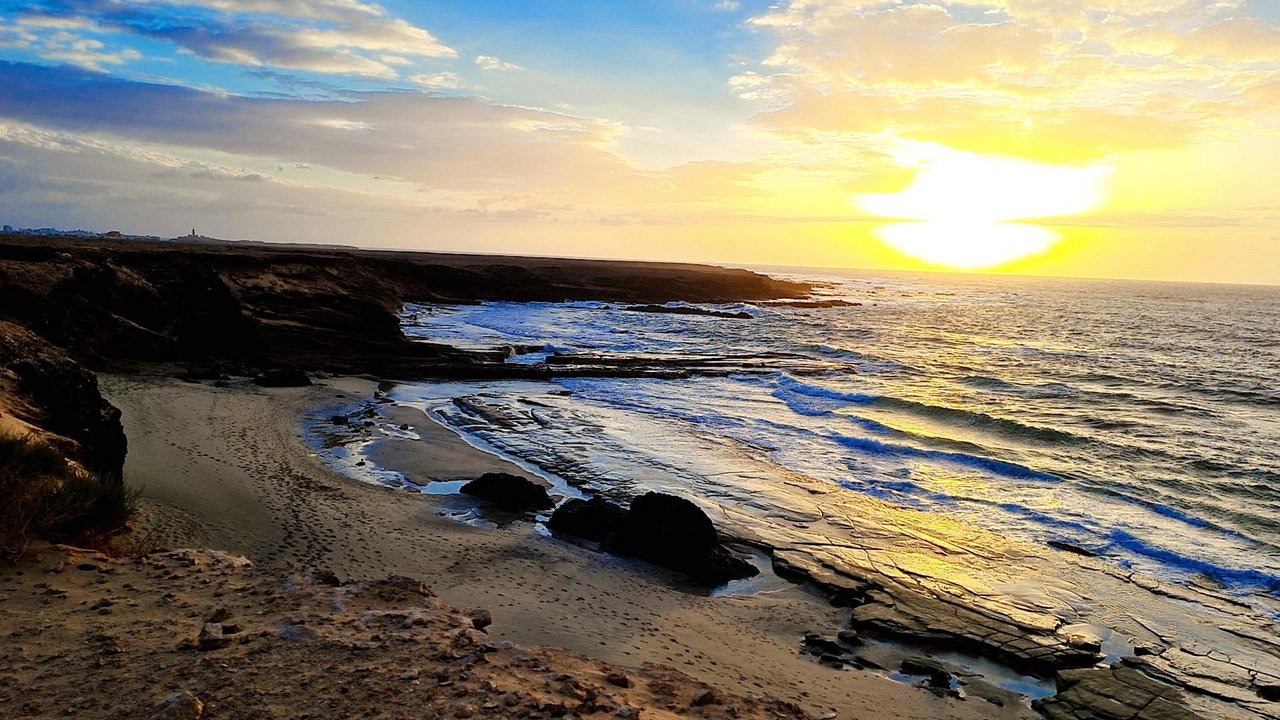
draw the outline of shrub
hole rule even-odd
[[[11,557],[19,556],[34,538],[103,548],[112,537],[123,531],[139,506],[137,493],[127,489],[119,479],[105,478],[69,463],[60,451],[48,443],[32,436],[0,433],[0,551]]]

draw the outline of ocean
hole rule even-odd
[[[406,308],[402,319],[408,335],[470,348],[532,346],[542,351],[511,357],[511,362],[543,362],[547,354],[680,359],[731,358],[748,367],[728,375],[681,378],[569,378],[550,382],[444,383],[401,387],[395,399],[419,405],[436,419],[561,484],[621,497],[656,487],[743,509],[766,523],[786,516],[755,489],[769,478],[733,473],[746,456],[846,492],[960,520],[1013,540],[1072,548],[1156,578],[1179,583],[1211,583],[1239,596],[1280,594],[1280,288],[963,275],[805,272],[789,270],[769,273],[817,283],[816,297],[852,303],[841,307],[733,304],[703,308],[752,314],[752,319],[632,312],[607,303],[487,303],[476,306]]]

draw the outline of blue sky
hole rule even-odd
[[[1280,278],[1280,203],[1266,158],[1280,155],[1280,12],[1272,0],[1137,0],[916,2],[909,0],[670,0],[647,3],[304,0],[0,0],[0,220],[13,225],[83,226],[168,235],[198,227],[216,236],[442,249],[812,265],[926,267],[883,241],[861,197],[907,190],[920,177],[958,177],[941,165],[973,155],[1047,164],[1114,179],[1106,203],[1065,222],[1057,250],[1013,271],[1057,274],[1257,280]],[[1200,248],[1209,232],[1220,250],[1209,270]],[[918,207],[910,213],[928,218],[938,208]]]

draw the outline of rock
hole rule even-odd
[[[349,418],[345,415],[341,414],[330,416],[329,420],[331,424],[341,426],[347,426],[350,422]]]
[[[812,655],[821,656],[825,654],[838,656],[845,652],[846,648],[839,643],[835,641],[827,639],[816,633],[806,633],[802,642],[804,648],[806,652]]]
[[[588,500],[570,499],[557,508],[546,525],[553,533],[573,536],[597,542],[604,542],[613,538],[622,527],[626,519],[627,511],[596,496]]]
[[[721,699],[714,689],[708,688],[698,693],[692,700],[690,704],[693,707],[701,707],[721,703]]]
[[[605,680],[608,684],[623,688],[629,688],[633,685],[630,677],[623,673],[614,671],[605,676]]]
[[[721,545],[716,530],[704,512],[688,499],[655,492],[649,492],[633,500],[621,531],[611,544],[611,549],[621,554],[636,556],[666,567],[684,572],[697,582],[718,586],[730,580],[755,575],[759,571],[748,562],[734,555]]]
[[[170,694],[157,706],[151,716],[151,720],[197,720],[202,716],[204,705],[200,699],[189,691],[184,690]]]
[[[1074,544],[1056,540],[1051,540],[1047,542],[1049,546],[1059,550],[1087,557],[1096,557],[1097,553]]]
[[[932,687],[943,689],[949,688],[951,683],[951,674],[942,664],[930,658],[918,657],[911,657],[902,660],[899,668],[900,672],[909,675],[919,675],[926,676],[928,684]]]
[[[1055,695],[1034,701],[1032,707],[1048,717],[1057,720],[1083,720],[1095,718],[1125,718],[1129,720],[1196,720],[1200,716],[1187,708],[1182,699],[1182,693],[1176,687],[1162,683],[1133,668],[1121,667],[1108,667],[1063,671],[1058,674],[1060,691]]]
[[[202,651],[209,651],[223,648],[229,645],[236,639],[234,635],[226,632],[224,626],[217,622],[205,622],[197,638],[197,647]]]
[[[651,304],[644,305],[632,305],[621,309],[633,312],[703,316],[730,319],[754,319],[754,315],[744,312],[728,312],[688,306],[670,306]]]
[[[863,642],[862,638],[858,635],[856,631],[852,629],[841,629],[837,635],[837,642],[845,647],[850,648],[861,646]]]
[[[518,475],[498,472],[485,474],[461,486],[461,492],[481,498],[503,507],[517,509],[546,509],[554,506],[544,487]]]
[[[310,378],[301,370],[294,368],[281,368],[268,370],[256,376],[252,382],[261,387],[306,387],[312,385]]]
[[[469,612],[468,615],[470,617],[473,627],[478,630],[483,630],[493,623],[493,617],[491,612],[487,609],[477,609]]]

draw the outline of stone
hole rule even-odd
[[[461,488],[462,493],[482,498],[502,507],[516,509],[546,509],[555,506],[544,487],[524,477],[508,473],[496,472],[483,474],[478,478],[465,484]]]
[[[330,417],[329,420],[333,425],[344,426],[348,426],[350,422],[348,416],[341,414],[337,414]]]
[[[491,612],[487,609],[477,609],[469,612],[468,615],[474,628],[478,630],[483,630],[493,623],[493,617]]]
[[[624,673],[615,671],[610,673],[605,676],[605,680],[608,684],[623,688],[629,688],[632,686],[632,682],[629,676]]]
[[[698,693],[692,700],[690,704],[693,707],[701,707],[709,705],[718,704],[722,702],[718,694],[714,689],[708,688]]]
[[[223,648],[231,644],[235,639],[232,635],[225,633],[223,624],[214,622],[208,622],[203,625],[197,639],[197,647],[202,651],[209,651]]]
[[[949,688],[951,684],[951,673],[940,663],[933,659],[921,657],[909,657],[901,661],[899,668],[900,672],[909,675],[919,675],[926,676],[929,686],[937,688]]]
[[[567,535],[597,542],[604,542],[612,539],[624,524],[628,512],[624,509],[597,496],[588,500],[570,499],[557,508],[548,521],[547,526],[556,535]]]
[[[198,697],[189,691],[186,690],[172,693],[164,698],[155,709],[150,717],[153,720],[197,720],[202,716],[204,704]]]
[[[696,505],[687,499],[656,492],[648,492],[632,501],[622,529],[609,548],[620,554],[636,556],[666,567],[684,572],[697,582],[709,585],[719,585],[734,579],[753,576],[759,571],[748,562],[734,555],[720,543],[717,532],[706,514]]]

